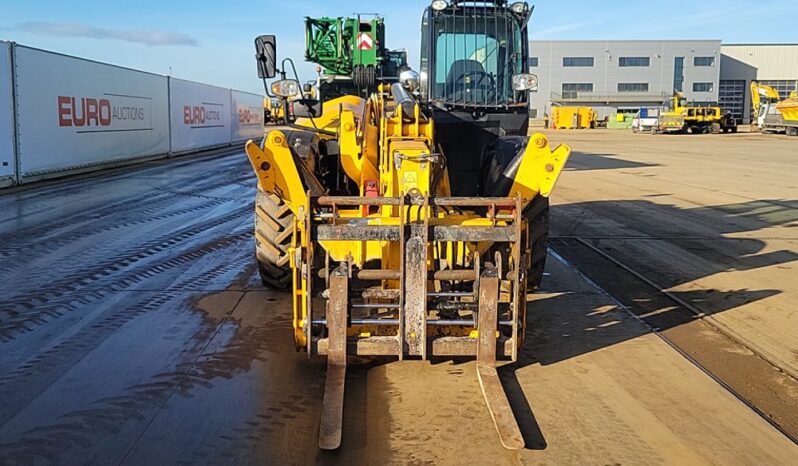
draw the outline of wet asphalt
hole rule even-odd
[[[322,370],[309,380],[286,378],[303,386],[265,383],[274,364],[306,363],[291,347],[288,313],[268,312],[267,307],[287,309],[289,297],[264,290],[255,278],[252,231],[254,179],[244,155],[239,151],[224,155],[169,160],[17,190],[0,196],[0,441],[0,463],[18,464],[41,463],[82,464],[228,462],[245,454],[247,461],[282,458],[269,440],[271,431],[277,444],[307,404],[291,402],[311,390],[322,390]],[[263,411],[260,402],[271,391],[272,409]]]
[[[501,374],[528,446],[518,454],[501,450],[470,364],[389,363],[350,357],[344,416],[344,442],[339,452],[320,452],[316,446],[326,361],[294,351],[290,319],[290,295],[264,289],[257,277],[252,229],[255,180],[243,152],[178,158],[50,182],[0,193],[0,464],[346,464],[497,463],[602,464],[648,462],[631,454],[641,449],[674,464],[693,451],[708,464],[747,454],[744,460],[790,457],[794,450],[781,435],[650,333],[651,329],[625,314],[608,296],[562,264],[552,263],[541,294],[532,298],[527,344],[518,363]],[[663,394],[648,398],[646,390],[618,390],[632,377],[635,386],[675,384],[674,402]],[[632,407],[658,400],[641,419],[630,407],[629,394],[637,399]],[[675,449],[656,427],[679,433],[682,449]],[[691,426],[702,425],[718,431],[696,440]],[[585,373],[585,387],[563,390]],[[630,364],[615,377],[613,364],[624,359]],[[659,368],[669,364],[675,368],[667,377]],[[734,414],[729,419],[711,418],[721,412]],[[606,374],[601,385],[589,374]],[[594,440],[602,438],[604,449],[595,450]],[[639,432],[641,437],[627,442],[629,432]],[[611,417],[618,426],[606,429]]]

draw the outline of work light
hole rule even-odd
[[[432,2],[431,6],[433,10],[437,11],[441,11],[445,9],[449,6],[447,1],[445,0],[436,0]]]
[[[272,93],[280,97],[284,97],[284,98],[296,96],[300,93],[300,86],[298,81],[291,79],[285,79],[276,81],[271,84],[271,89]]]
[[[519,14],[523,14],[528,8],[528,4],[525,2],[516,2],[511,5],[511,9],[514,13]]]
[[[517,74],[512,77],[512,84],[513,90],[518,91],[537,91],[538,85],[538,77],[533,74]]]

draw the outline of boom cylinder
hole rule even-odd
[[[415,99],[412,96],[400,83],[393,83],[391,86],[391,92],[396,105],[397,112],[401,110],[403,118],[413,118],[414,114],[414,110],[416,103]]]

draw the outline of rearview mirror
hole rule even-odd
[[[258,76],[262,79],[270,79],[276,77],[276,63],[277,59],[276,50],[276,35],[263,35],[255,38],[256,58],[258,69]]]

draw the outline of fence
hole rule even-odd
[[[264,119],[264,97],[261,95],[231,90],[231,108],[233,115],[231,127],[232,131],[231,138],[232,142],[243,141],[260,137],[263,133]]]
[[[232,145],[249,138],[260,138],[263,133],[262,96],[163,76],[73,57],[0,41],[0,186],[23,183],[143,159],[168,156]]]
[[[16,167],[14,129],[14,112],[12,92],[11,63],[11,48],[9,43],[5,42],[0,42],[0,187],[6,186],[11,184],[16,180]]]

